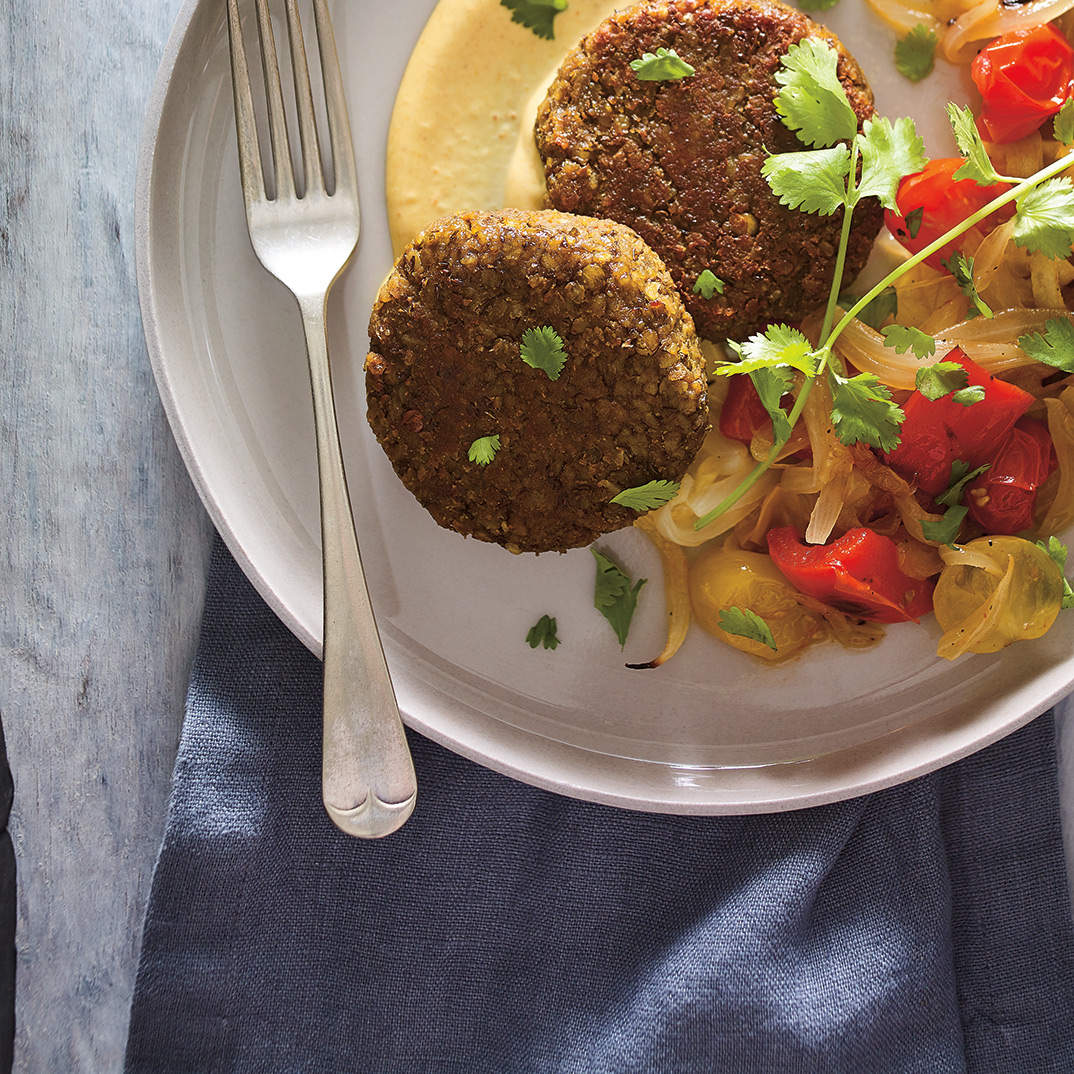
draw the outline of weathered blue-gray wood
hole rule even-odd
[[[119,5],[98,0],[39,0],[0,4],[0,423],[4,517],[0,612],[3,670],[0,701],[16,786],[12,823],[20,885],[16,1070],[31,1072],[117,1071],[121,1065],[142,917],[160,837],[203,588],[209,528],[174,446],[155,389],[141,330],[135,280],[133,212],[136,158],[145,105],[179,0],[137,0]]]

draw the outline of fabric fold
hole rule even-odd
[[[319,664],[271,614],[218,540],[163,846],[149,903],[127,1053],[128,1074],[181,1071],[442,1072],[845,1074],[994,1074],[1074,1070],[1074,1037],[1067,1015],[1074,1000],[1074,948],[1059,827],[1053,718],[1046,716],[959,764],[886,792],[794,813],[747,817],[677,817],[626,811],[560,797],[476,766],[417,734],[410,735],[421,791],[415,815],[399,833],[373,844],[344,837],[325,817],[319,801]]]

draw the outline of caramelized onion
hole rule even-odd
[[[691,620],[691,610],[688,586],[688,566],[685,554],[681,547],[666,539],[658,532],[652,518],[651,513],[638,518],[633,524],[646,535],[660,554],[663,569],[665,598],[668,621],[667,638],[662,652],[650,662],[630,667],[655,668],[667,662],[680,648],[687,635]]]
[[[980,41],[1018,30],[1031,28],[1053,20],[1074,7],[1074,0],[1034,0],[1009,6],[998,0],[981,0],[956,19],[955,23],[942,35],[940,45],[944,58],[953,63],[964,64],[971,62]]]

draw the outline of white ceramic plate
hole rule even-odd
[[[641,535],[626,530],[601,542],[632,574],[649,576],[625,653],[592,605],[593,560],[587,550],[522,558],[439,529],[401,486],[365,424],[362,370],[369,308],[390,262],[384,195],[384,152],[394,94],[433,0],[380,4],[338,1],[333,8],[359,159],[364,228],[356,260],[334,293],[329,319],[344,448],[366,568],[401,707],[408,725],[493,769],[566,794],[637,809],[698,814],[763,812],[817,804],[888,786],[966,755],[1018,727],[1068,691],[1074,679],[1072,624],[1066,617],[1041,641],[949,664],[935,658],[936,625],[895,627],[877,651],[853,654],[829,645],[779,668],[763,667],[695,629],[677,658],[659,670],[631,671],[623,663],[649,660],[662,646],[663,613],[659,566]],[[316,653],[320,643],[320,560],[312,418],[300,323],[290,297],[259,267],[249,247],[239,192],[223,4],[218,0],[188,0],[170,40],[150,107],[140,162],[137,207],[139,285],[147,340],[164,404],[189,470],[217,527],[253,583],[293,632]],[[949,70],[914,88],[890,69],[891,36],[857,0],[843,0],[827,20],[869,71],[882,113],[917,113],[937,155],[945,151],[939,107],[959,78]],[[556,651],[532,650],[523,642],[528,628],[545,612],[557,617],[562,645]]]

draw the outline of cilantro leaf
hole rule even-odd
[[[798,5],[800,9],[807,11],[824,11],[829,10],[835,6],[838,0],[799,0]]]
[[[984,464],[971,471],[969,468],[969,464],[960,459],[955,459],[952,464],[948,488],[935,498],[937,503],[946,507],[952,507],[960,504],[966,485],[990,468],[990,463]]]
[[[734,607],[721,610],[718,624],[726,633],[762,643],[774,651],[777,651],[777,646],[770,628],[764,619],[751,610]]]
[[[876,196],[885,208],[898,212],[896,193],[903,177],[917,172],[924,168],[927,160],[923,141],[917,132],[913,120],[907,117],[899,117],[893,125],[886,117],[876,117],[865,122],[857,140],[862,161],[861,177],[856,190],[857,197]]]
[[[1074,607],[1074,590],[1065,575],[1065,568],[1068,551],[1067,546],[1062,543],[1055,535],[1048,537],[1047,544],[1043,541],[1036,541],[1037,546],[1047,553],[1056,563],[1063,575],[1063,583],[1064,589],[1061,604],[1061,610]]]
[[[1001,177],[994,168],[976,125],[976,121],[970,108],[966,106],[962,108],[950,101],[946,107],[958,147],[966,157],[966,162],[952,175],[955,180],[971,179],[980,184],[987,185],[1001,181]]]
[[[960,363],[942,361],[918,370],[915,377],[916,389],[928,400],[935,401],[951,393],[965,388],[968,382],[968,371]]]
[[[902,354],[911,349],[916,358],[923,360],[934,355],[936,348],[936,340],[931,336],[915,327],[894,324],[881,329],[881,333],[885,341],[885,346],[892,347],[898,354]],[[922,370],[918,370],[919,379]]]
[[[953,401],[965,407],[971,406],[985,399],[985,388],[980,385],[968,385],[968,374],[965,367],[957,363],[942,361],[918,370],[915,378],[917,390],[929,400],[934,401],[950,394]]]
[[[1065,178],[1057,177],[1048,180],[1029,190],[1018,199],[1013,238],[1016,244],[1035,252],[1041,252],[1052,258],[1065,258],[1070,256],[1074,235],[1074,186]]]
[[[612,498],[611,502],[639,511],[646,511],[655,509],[674,499],[678,492],[681,483],[664,480],[653,480],[641,486],[625,489]]]
[[[768,326],[763,333],[755,334],[742,344],[730,343],[731,347],[741,356],[738,362],[720,364],[716,371],[720,375],[752,373],[756,370],[777,366],[789,366],[799,370],[809,376],[815,376],[818,367],[817,355],[809,341],[802,332],[783,324]]]
[[[678,56],[675,50],[658,47],[655,53],[644,53],[641,58],[631,61],[630,66],[640,81],[677,81],[695,74],[695,68]]]
[[[846,181],[850,170],[851,152],[846,146],[841,144],[830,148],[768,155],[762,166],[762,174],[773,192],[786,207],[820,215],[831,215],[848,204]]]
[[[481,466],[485,466],[491,463],[500,447],[500,434],[493,434],[475,439],[469,448],[467,454],[468,460]]]
[[[1057,141],[1068,147],[1074,144],[1074,97],[1068,97],[1054,117],[1053,132]]]
[[[869,302],[857,315],[857,319],[863,323],[878,330],[888,318],[897,314],[898,308],[898,298],[896,289],[888,286]],[[851,295],[840,295],[838,299],[839,306],[846,310],[851,309],[859,299]]]
[[[912,82],[920,82],[934,70],[934,58],[938,40],[936,32],[922,23],[918,23],[902,38],[895,44],[894,55],[896,69]]]
[[[622,648],[625,644],[631,620],[636,608],[638,593],[648,579],[640,579],[631,588],[630,579],[612,560],[595,549],[590,549],[596,561],[596,576],[594,594],[594,605],[611,624]]]
[[[701,294],[704,299],[709,300],[716,294],[724,294],[725,283],[708,269],[704,269],[698,276],[692,289],[694,294]]]
[[[946,268],[954,277],[962,293],[968,298],[979,313],[987,318],[991,318],[995,315],[991,309],[978,294],[973,277],[973,259],[955,250],[949,259],[941,260],[941,265]]]
[[[904,221],[906,225],[908,233],[911,239],[916,238],[923,221],[924,207],[920,206],[912,210],[904,216]]]
[[[948,508],[941,519],[937,521],[922,520],[921,525],[926,541],[935,541],[953,548],[959,534],[961,524],[968,512],[968,507],[961,505],[957,505]]]
[[[958,403],[964,407],[969,407],[984,400],[985,396],[985,388],[980,385],[972,385],[952,393],[952,400]]]
[[[1018,338],[1018,346],[1032,359],[1056,367],[1067,373],[1074,373],[1074,326],[1069,317],[1052,318],[1046,322],[1044,333],[1027,334]]]
[[[558,380],[567,357],[562,338],[549,325],[536,328],[527,329],[523,334],[520,346],[520,354],[524,362],[534,368],[543,370],[552,381]]]
[[[829,371],[829,383],[832,395],[832,416],[835,429],[840,441],[848,446],[861,441],[878,450],[891,451],[898,445],[900,428],[904,415],[902,410],[891,399],[891,390],[872,374],[861,374],[848,378],[843,377],[833,371]]]
[[[852,140],[858,132],[858,121],[837,74],[838,53],[823,41],[808,37],[789,47],[774,78],[782,88],[774,102],[783,122],[804,144],[819,148],[831,147],[839,142]]]
[[[560,643],[557,633],[557,626],[556,619],[545,614],[537,622],[528,632],[526,636],[526,641],[532,649],[541,644],[545,650],[555,650]]]
[[[539,37],[550,40],[554,38],[553,23],[556,15],[567,9],[568,5],[567,0],[500,0],[501,6],[510,11],[512,21],[518,23],[531,30]]]
[[[772,422],[774,441],[783,442],[789,439],[792,431],[788,414],[780,407],[782,397],[790,391],[794,382],[794,373],[789,366],[775,366],[756,369],[748,374],[753,382],[756,391]]]

